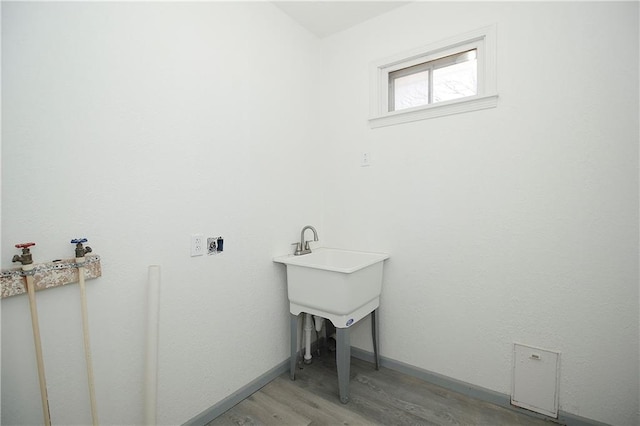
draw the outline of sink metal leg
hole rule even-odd
[[[290,314],[290,350],[291,348],[290,357],[290,379],[295,381],[295,372],[297,359],[298,345],[297,339],[298,335],[298,320],[299,316],[294,314]]]
[[[379,366],[380,362],[379,358],[378,341],[378,330],[379,326],[378,321],[378,309],[376,309],[371,312],[371,324],[372,338],[374,355],[375,367],[376,370],[379,370]]]
[[[349,391],[350,369],[350,328],[336,328],[336,358],[338,378],[338,383],[340,399],[341,403],[345,404],[349,402]]]

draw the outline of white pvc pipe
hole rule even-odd
[[[312,359],[311,350],[311,332],[313,329],[313,324],[312,315],[308,313],[304,313],[304,334],[305,348],[304,361],[306,364],[310,364]]]
[[[314,315],[313,317],[315,324],[315,328],[316,332],[320,332],[324,323],[324,318],[319,316]]]
[[[157,403],[158,352],[159,330],[159,312],[160,290],[160,265],[151,265],[148,269],[147,311],[146,361],[145,378],[146,387],[145,392],[145,425],[156,425]]]

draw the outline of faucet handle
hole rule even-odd
[[[300,242],[295,242],[297,243],[292,243],[290,244],[296,246],[295,255],[299,255],[301,253],[302,249],[301,244]]]
[[[22,249],[22,255],[14,255],[11,262],[19,262],[23,265],[28,265],[33,264],[32,255],[29,248],[35,245],[36,244],[32,242],[17,244],[14,247]]]
[[[27,249],[31,247],[36,245],[37,244],[33,242],[29,242],[27,243],[15,244],[15,246],[16,248]]]
[[[313,240],[307,240],[305,241],[304,250],[311,250],[309,243]]]
[[[87,238],[76,238],[78,239],[73,239],[69,242],[72,244],[76,244],[75,255],[76,258],[82,258],[84,257],[86,253],[88,253],[92,252],[92,250],[89,246],[84,247],[82,244],[88,242]]]

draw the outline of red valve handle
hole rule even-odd
[[[27,248],[35,245],[37,244],[33,242],[29,242],[29,243],[16,244],[15,247],[18,248]]]

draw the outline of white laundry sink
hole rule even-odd
[[[298,256],[291,255],[277,257],[272,260],[286,265],[288,294],[290,305],[290,313],[295,314],[305,312],[329,319],[338,328],[347,328],[378,307],[382,286],[383,263],[390,255],[383,253],[375,253],[326,248],[317,248],[311,253]]]

